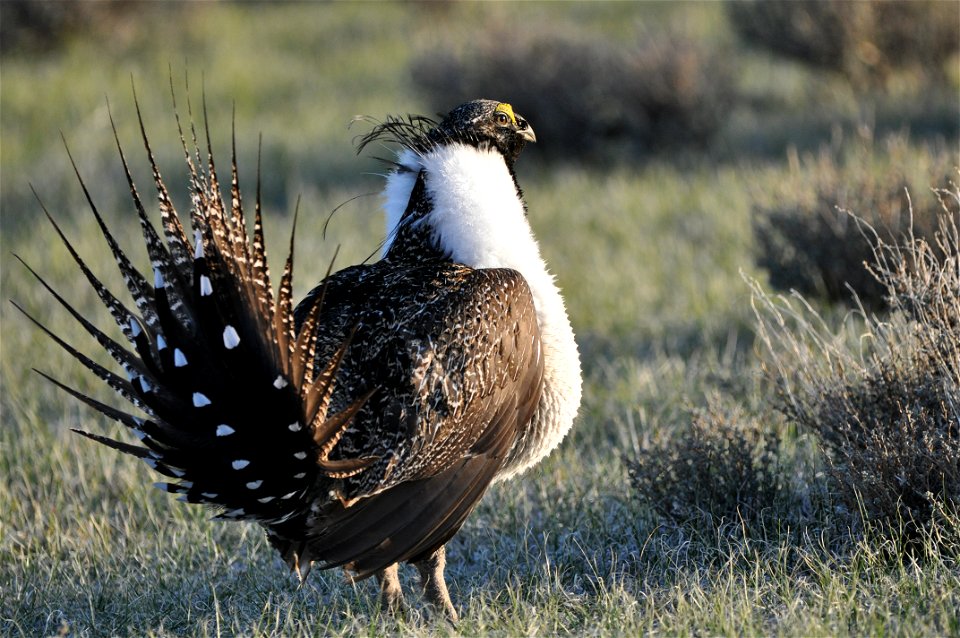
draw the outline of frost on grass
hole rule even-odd
[[[775,406],[787,419],[815,436],[825,456],[838,501],[853,520],[912,537],[944,522],[944,513],[960,507],[960,237],[959,188],[936,192],[941,205],[937,229],[929,240],[910,233],[900,244],[883,238],[860,220],[873,245],[870,271],[884,289],[890,314],[870,314],[861,307],[847,316],[843,330],[837,332],[799,295],[771,297],[753,281],[753,299],[760,339],[768,353],[767,371],[779,388]]]

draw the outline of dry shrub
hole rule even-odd
[[[878,149],[870,140],[861,143],[849,157],[844,158],[825,150],[806,164],[804,183],[797,193],[784,193],[777,202],[754,206],[752,222],[757,251],[756,264],[768,272],[771,285],[780,290],[793,290],[833,302],[848,302],[851,288],[864,305],[871,309],[886,307],[887,285],[871,274],[865,265],[873,258],[872,242],[848,211],[855,213],[873,227],[885,243],[897,243],[910,232],[929,243],[933,239],[940,207],[936,200],[924,201],[911,209],[907,192],[921,192],[932,186],[945,184],[945,176],[954,161],[946,151],[931,149],[932,161],[919,171],[904,136],[888,138]],[[927,173],[921,179],[916,172]]]
[[[463,49],[450,41],[416,60],[413,65],[413,80],[428,93],[437,111],[443,111],[471,96],[480,96],[509,101],[534,124],[540,149],[553,154],[610,154],[612,149],[643,153],[678,145],[706,145],[719,129],[732,98],[732,75],[728,57],[706,49],[691,39],[678,34],[652,34],[637,38],[637,45],[625,48],[603,39],[556,31],[492,28],[482,42]]]
[[[840,72],[857,86],[882,84],[895,69],[902,68],[924,75],[930,82],[944,79],[948,61],[960,48],[960,4],[938,0],[916,0],[909,2],[852,2],[848,0],[752,0],[728,3],[727,7],[731,22],[742,39],[749,44],[819,67]]]
[[[960,235],[958,231],[960,192],[955,185],[951,191],[939,191],[941,203],[938,228],[931,241],[912,235],[905,244],[890,243],[873,233],[874,251],[871,268],[890,299],[892,313],[882,318],[862,311],[848,318],[847,333],[835,334],[800,296],[771,298],[754,283],[754,305],[758,319],[760,337],[772,357],[768,369],[781,390],[777,406],[787,418],[815,436],[824,452],[840,499],[853,518],[916,537],[944,508],[955,511],[960,504]]]
[[[38,0],[3,0],[0,4],[0,52],[7,53],[16,52],[37,53],[55,49],[71,36],[83,32],[93,31],[103,36],[106,43],[118,39],[128,40],[133,37],[131,23],[143,15],[142,3],[131,0],[112,0],[108,2],[77,2]]]
[[[755,419],[746,417],[741,410],[721,407],[714,400],[708,408],[695,413],[689,428],[663,440],[642,446],[635,459],[625,459],[632,484],[640,498],[660,515],[679,523],[704,522],[712,528],[718,527],[724,522],[757,521],[763,512],[773,505],[780,491],[780,475],[778,463],[779,438],[774,434],[763,430]]]

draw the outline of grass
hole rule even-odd
[[[744,50],[740,92],[748,96],[710,152],[647,159],[643,164],[545,161],[532,146],[518,165],[535,231],[563,289],[583,354],[586,386],[580,422],[558,451],[524,478],[494,487],[449,547],[448,578],[463,619],[455,632],[467,635],[627,634],[960,635],[960,568],[946,538],[960,526],[957,513],[943,513],[944,526],[921,540],[925,551],[899,562],[881,529],[851,530],[827,481],[825,461],[808,435],[768,409],[774,393],[757,357],[750,288],[740,274],[764,280],[755,263],[750,209],[783,184],[804,183],[785,148],[810,149],[830,141],[830,126],[810,125],[812,103],[846,127],[864,106],[838,81]],[[381,166],[353,154],[349,121],[356,115],[430,111],[411,84],[408,62],[428,48],[438,28],[476,38],[477,29],[499,21],[546,22],[627,41],[637,23],[647,28],[680,20],[707,44],[734,42],[721,6],[624,4],[566,7],[543,5],[286,5],[276,8],[206,4],[171,15],[155,8],[132,20],[127,38],[80,33],[45,55],[3,53],[0,101],[2,184],[0,191],[0,289],[88,353],[95,348],[10,255],[19,253],[102,327],[109,323],[44,220],[27,184],[32,183],[96,272],[119,290],[120,282],[84,205],[56,131],[63,130],[95,197],[125,246],[144,259],[113,146],[103,95],[107,96],[143,191],[149,184],[129,92],[131,73],[168,183],[183,182],[166,82],[171,64],[182,105],[182,68],[188,67],[195,109],[204,85],[216,147],[225,162],[231,110],[235,104],[242,179],[252,184],[258,133],[262,131],[268,240],[273,259],[281,254],[295,201],[301,198],[295,288],[302,294],[321,277],[338,243],[341,265],[373,253],[382,232],[375,197],[362,197],[338,211],[322,241],[323,223],[332,209],[356,195],[377,191]],[[7,635],[446,635],[454,631],[416,615],[398,621],[380,614],[372,582],[349,586],[339,573],[314,573],[300,590],[254,526],[222,523],[149,487],[155,479],[144,466],[69,433],[71,427],[117,432],[29,371],[36,366],[102,398],[110,396],[6,303],[0,311],[0,633]],[[729,515],[711,526],[663,517],[634,493],[622,458],[687,430],[698,409],[719,397],[777,437],[785,490],[768,511],[748,524]],[[909,97],[885,95],[881,106],[920,122]],[[956,123],[942,129],[955,150]],[[919,142],[906,152],[926,157]],[[840,313],[822,308],[828,322]]]

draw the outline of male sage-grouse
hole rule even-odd
[[[252,237],[248,236],[233,153],[229,202],[223,199],[207,134],[205,162],[194,132],[192,150],[180,137],[191,178],[191,234],[187,233],[161,179],[145,132],[143,138],[159,199],[163,235],[150,223],[117,142],[151,261],[152,278],[141,275],[109,232],[80,178],[81,186],[136,306],[131,309],[105,288],[57,228],[70,253],[132,346],[130,350],[103,333],[51,289],[55,297],[123,368],[125,377],[108,371],[44,328],[55,341],[144,414],[137,416],[100,402],[50,379],[69,393],[129,428],[143,445],[133,445],[82,431],[84,436],[142,459],[170,481],[157,486],[187,501],[219,508],[219,518],[256,521],[265,528],[270,541],[302,579],[313,563],[324,569],[342,565],[354,579],[377,575],[384,603],[392,608],[403,605],[396,564],[409,561],[419,569],[426,599],[453,620],[457,619],[444,582],[445,547],[493,481],[509,478],[536,464],[559,443],[573,423],[581,397],[580,359],[561,296],[534,240],[513,166],[525,144],[536,140],[531,126],[506,103],[478,99],[455,108],[439,123],[424,117],[390,118],[376,125],[359,144],[390,143],[400,147],[384,191],[388,235],[381,261],[347,268],[328,276],[293,310],[291,295],[292,245],[275,297],[265,254],[258,183]]]

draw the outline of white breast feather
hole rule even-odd
[[[382,255],[386,255],[393,241],[396,229],[407,207],[420,167],[417,155],[413,151],[405,150],[398,155],[398,163],[405,169],[389,173],[383,193],[386,228],[386,237],[382,251]]]
[[[480,150],[469,145],[449,144],[421,156],[409,151],[402,152],[397,161],[410,170],[390,174],[384,191],[388,248],[394,229],[404,213],[419,169],[426,169],[426,188],[434,209],[421,223],[429,224],[439,245],[451,254],[453,261],[477,268],[509,268],[519,271],[525,278],[533,294],[540,326],[544,360],[544,389],[533,425],[533,434],[520,449],[514,449],[496,480],[508,478],[534,465],[556,447],[570,428],[580,404],[581,382],[579,355],[562,297],[541,256],[512,177],[501,155],[493,150]]]

